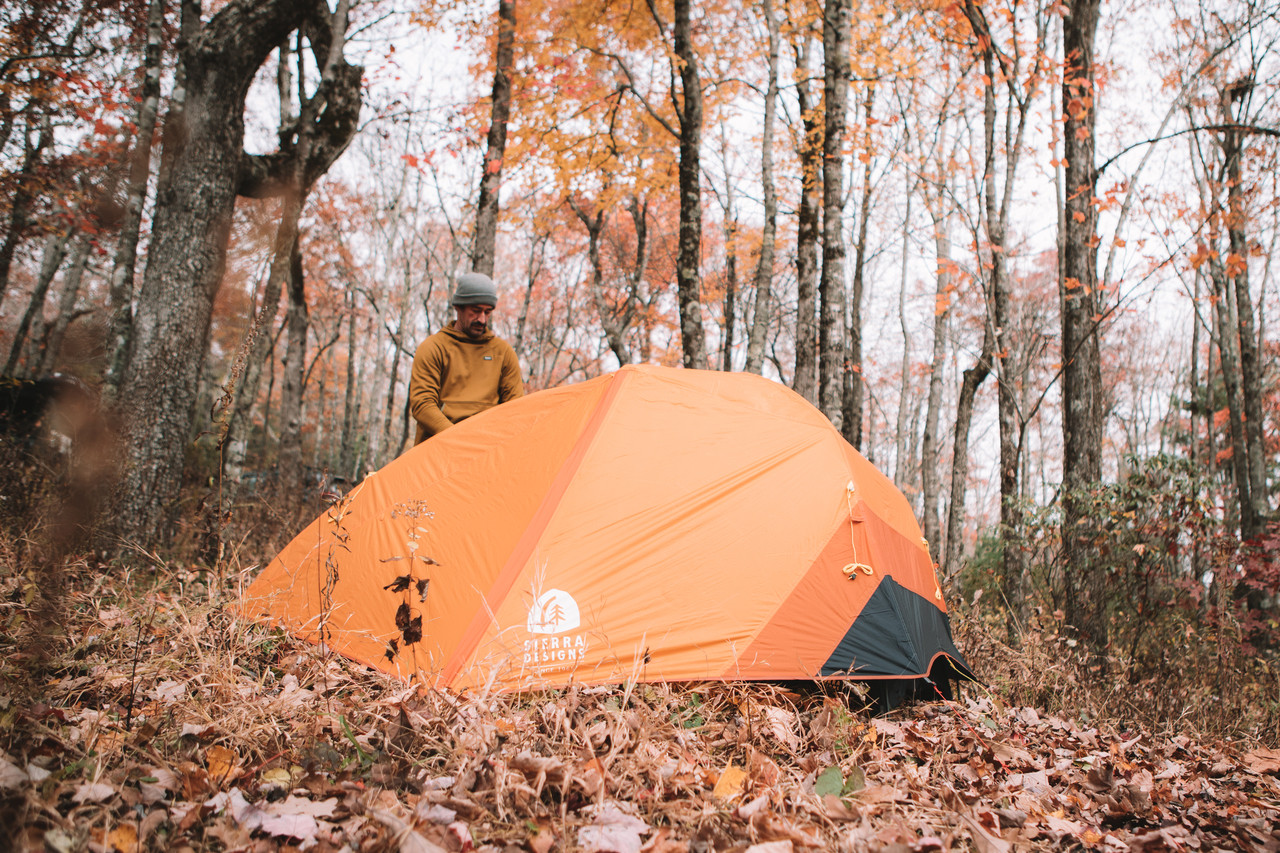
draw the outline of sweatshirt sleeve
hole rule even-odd
[[[499,404],[524,396],[524,388],[519,362],[514,350],[510,345],[506,345],[503,360],[502,370],[499,382]]]
[[[440,395],[444,368],[444,353],[434,341],[428,339],[419,346],[415,354],[410,378],[409,401],[411,414],[424,432],[424,438],[438,434],[452,425],[442,412]]]

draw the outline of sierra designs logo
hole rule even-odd
[[[569,593],[558,589],[550,589],[540,596],[529,609],[526,628],[532,634],[558,634],[573,630],[580,626],[580,614],[577,602]]]
[[[581,626],[579,606],[571,594],[559,589],[551,589],[537,596],[527,614],[526,629],[532,635],[523,642],[523,664],[542,674],[575,669],[585,659],[587,644],[585,634],[572,633]]]

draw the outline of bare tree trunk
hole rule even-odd
[[[35,375],[48,375],[55,370],[67,329],[76,316],[75,305],[79,295],[85,269],[88,264],[92,242],[89,234],[82,234],[77,241],[71,260],[66,269],[64,285],[56,317],[47,334],[47,340],[38,361],[39,367]]]
[[[845,327],[845,266],[846,252],[843,239],[844,184],[843,179],[843,148],[847,119],[847,103],[850,74],[849,43],[851,35],[852,0],[825,0],[823,23],[824,67],[824,90],[822,271],[819,288],[821,320],[819,328],[819,407],[837,430],[843,432],[843,382],[846,365]]]
[[[399,454],[404,444],[394,445],[394,428],[396,412],[403,412],[405,406],[396,404],[396,395],[399,388],[399,374],[403,351],[398,334],[389,336],[393,344],[387,389],[386,404],[384,408],[382,425],[383,449],[375,467],[380,467]]]
[[[253,425],[253,411],[256,406],[262,371],[272,347],[271,331],[275,324],[284,282],[288,276],[291,254],[297,250],[298,226],[303,200],[295,195],[286,198],[275,240],[273,257],[259,308],[246,333],[228,382],[233,410],[226,415],[230,418],[223,441],[223,474],[228,500],[233,501],[243,476]]]
[[[531,305],[533,292],[542,267],[547,243],[550,237],[550,232],[537,233],[530,245],[528,261],[526,267],[526,283],[523,300],[518,313],[516,331],[513,341],[513,347],[518,355],[524,355],[525,337],[529,311]]]
[[[279,462],[282,479],[298,483],[302,477],[302,434],[303,400],[306,372],[306,348],[309,325],[309,317],[301,255],[295,248],[290,257],[288,284],[288,307],[286,315],[287,347],[283,371],[281,410],[281,434]],[[322,426],[322,416],[317,423]]]
[[[867,156],[864,166],[857,238],[855,245],[855,258],[852,291],[848,316],[848,338],[849,351],[842,381],[844,436],[855,448],[862,449],[863,426],[862,327],[861,309],[863,300],[867,247],[867,235],[872,197],[872,159],[870,155],[870,129],[875,92],[874,83],[868,83],[863,107],[866,127],[864,151]]]
[[[730,372],[733,368],[733,350],[737,305],[737,259],[736,250],[738,226],[736,220],[726,217],[724,229],[726,245],[726,285],[723,312],[724,316],[724,324],[721,371]]]
[[[35,199],[35,189],[40,179],[37,171],[43,159],[44,152],[52,143],[52,126],[46,116],[35,141],[31,140],[29,130],[25,139],[23,162],[17,174],[16,185],[10,202],[9,219],[3,242],[0,242],[0,305],[7,294],[12,261],[18,246],[27,237],[27,230],[31,224],[31,206]]]
[[[679,161],[680,212],[677,267],[676,271],[683,363],[686,368],[707,369],[707,361],[700,292],[701,230],[700,150],[703,118],[703,103],[697,57],[693,48],[690,15],[691,0],[674,0],[674,52],[678,61],[681,83]]]
[[[600,254],[600,238],[604,220],[604,211],[598,208],[593,215],[583,208],[576,200],[571,198],[569,204],[586,229],[589,237],[588,254],[591,270],[590,289],[600,322],[605,332],[610,348],[621,365],[631,364],[632,360],[626,340],[632,313],[632,305],[629,295],[620,310],[610,307],[606,302],[603,284],[603,272]]]
[[[796,46],[796,61],[800,74],[796,87],[804,136],[800,143],[801,187],[797,220],[797,304],[795,373],[793,379],[793,389],[811,403],[818,403],[818,339],[817,308],[818,250],[821,210],[818,187],[822,177],[822,127],[817,103],[811,95],[807,77],[810,46],[808,34],[802,33]]]
[[[40,375],[47,356],[50,326],[43,303],[30,318],[30,324],[20,360],[22,367],[19,375],[34,376]],[[59,307],[64,301],[68,284],[81,273],[86,262],[89,248],[89,234],[81,233],[76,235],[64,276],[63,298],[59,298]],[[49,299],[48,290],[53,288],[52,279],[47,286],[43,302],[47,303]],[[76,280],[73,284],[78,291],[80,281]],[[15,338],[15,345],[20,342]]]
[[[1239,126],[1240,118],[1233,114],[1233,103],[1247,97],[1252,88],[1251,82],[1247,87],[1237,84],[1222,95],[1222,108],[1226,126],[1221,135],[1227,181],[1228,209],[1226,220],[1231,262],[1226,271],[1230,290],[1235,302],[1237,326],[1232,330],[1224,330],[1224,334],[1234,334],[1238,340],[1241,397],[1250,504],[1248,515],[1251,530],[1241,533],[1246,540],[1255,538],[1262,533],[1270,510],[1267,494],[1262,379],[1248,269],[1249,249],[1246,228],[1247,222],[1241,161],[1244,134]]]
[[[1260,525],[1253,511],[1255,505],[1251,494],[1252,482],[1250,477],[1245,431],[1238,334],[1239,323],[1236,313],[1236,304],[1231,298],[1230,280],[1220,259],[1209,260],[1211,278],[1214,288],[1214,304],[1220,367],[1228,404],[1229,432],[1232,450],[1231,462],[1237,491],[1238,515],[1241,538],[1247,541],[1257,535]]]
[[[359,386],[356,367],[357,361],[355,349],[357,340],[356,329],[357,325],[356,294],[354,288],[349,288],[347,294],[347,349],[346,370],[338,472],[343,476],[354,477],[356,466],[356,450],[355,445],[356,427],[359,405]]]
[[[1065,60],[1062,85],[1065,119],[1063,131],[1066,188],[1060,288],[1063,374],[1063,542],[1066,561],[1066,613],[1068,623],[1081,632],[1100,661],[1107,643],[1105,577],[1092,544],[1096,528],[1084,499],[1086,490],[1101,479],[1102,420],[1100,349],[1097,325],[1097,232],[1095,146],[1096,89],[1094,67],[1094,41],[1099,9],[1098,0],[1068,0],[1063,18],[1063,53]]]
[[[646,195],[643,200],[633,194],[628,200],[628,208],[636,238],[634,258],[628,284],[631,298],[629,305],[641,315],[640,363],[647,363],[650,359],[651,332],[649,319],[652,315],[652,302],[655,297],[647,293],[645,278],[647,274],[649,256],[648,223],[649,199]]]
[[[69,232],[58,232],[52,234],[46,239],[40,271],[27,306],[14,333],[9,354],[3,369],[3,376],[31,375],[33,364],[28,360],[25,371],[20,374],[16,372],[26,345],[29,330],[36,324],[36,316],[40,317],[39,325],[43,325],[43,310],[49,288],[66,255],[66,248],[71,235]]]
[[[914,431],[908,440],[907,425],[911,380],[911,337],[906,315],[907,269],[911,219],[912,190],[908,188],[901,237],[901,267],[898,305],[900,326],[903,337],[903,350],[901,362],[899,396],[895,429],[895,459],[894,482],[901,490],[909,481],[909,472],[906,458],[908,445],[914,445]]]
[[[1196,268],[1193,272],[1193,289],[1192,300],[1193,308],[1191,338],[1189,389],[1190,426],[1188,454],[1194,470],[1200,471],[1209,470],[1198,439],[1202,412],[1209,421],[1206,389],[1202,391],[1200,373],[1201,324],[1199,316],[1202,280],[1200,270]],[[1203,563],[1204,544],[1199,537],[1192,537],[1192,550],[1191,561],[1193,577],[1203,577],[1205,570]],[[1216,578],[1213,586],[1221,588]]]
[[[489,131],[477,205],[476,239],[472,255],[472,269],[492,277],[495,259],[497,222],[501,181],[512,90],[511,76],[514,60],[514,36],[516,24],[516,0],[499,0],[498,13],[498,29]]]
[[[923,533],[933,552],[939,560],[943,557],[938,504],[940,485],[938,471],[938,431],[942,401],[943,373],[945,354],[945,331],[950,312],[951,266],[949,224],[940,209],[937,214],[929,204],[934,234],[936,262],[935,308],[933,330],[933,346],[930,368],[928,398],[922,444],[922,457]]]
[[[953,442],[953,451],[944,566],[944,574],[949,586],[960,570],[963,544],[962,532],[968,476],[969,437],[977,390],[990,373],[994,357],[994,335],[989,320],[985,325],[984,337],[980,353],[974,364],[963,372],[962,383],[957,402],[957,411]]]
[[[149,7],[146,45],[143,64],[143,75],[136,121],[136,130],[126,193],[125,217],[121,227],[114,264],[109,283],[109,300],[111,319],[107,366],[102,391],[103,400],[108,405],[114,404],[131,346],[133,314],[132,305],[138,242],[151,168],[151,153],[158,113],[161,87],[160,81],[163,43],[164,0],[151,0]]]
[[[761,374],[766,339],[772,308],[772,280],[776,246],[777,202],[773,161],[773,139],[778,93],[779,23],[774,14],[772,0],[763,0],[761,13],[765,19],[768,35],[768,84],[761,147],[761,170],[764,210],[764,221],[759,261],[755,275],[755,300],[744,371]]]

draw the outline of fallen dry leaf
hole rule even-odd
[[[747,773],[743,769],[729,763],[721,773],[713,788],[712,795],[716,798],[722,800],[728,800],[740,795],[747,779]]]
[[[87,803],[102,802],[116,796],[116,790],[113,786],[103,783],[84,783],[77,787],[72,798],[74,802],[82,804]]]
[[[1011,844],[989,831],[970,815],[962,814],[961,819],[970,830],[976,849],[981,853],[1007,853],[1011,848]]]
[[[587,853],[640,853],[642,846],[642,835],[647,833],[650,828],[645,822],[625,812],[615,803],[610,802],[597,806],[590,806],[582,811],[592,814],[592,824],[578,828],[577,843]]]
[[[220,786],[238,777],[243,770],[239,763],[239,757],[235,750],[217,745],[213,745],[207,748],[205,755],[210,782],[216,786]]]
[[[430,841],[417,832],[407,823],[388,811],[375,809],[369,812],[376,820],[391,829],[395,834],[395,840],[400,853],[451,853],[447,849]]]
[[[1258,748],[1245,754],[1245,769],[1256,774],[1280,774],[1280,750],[1263,748]]]

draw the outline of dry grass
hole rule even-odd
[[[1025,629],[1016,648],[1005,642],[1004,615],[973,608],[951,613],[957,642],[991,690],[1005,701],[1088,722],[1105,722],[1117,727],[1146,731],[1164,737],[1189,736],[1201,741],[1275,746],[1280,743],[1280,664],[1273,654],[1248,649],[1239,626],[1228,625],[1197,631],[1184,626],[1178,636],[1163,639],[1160,659],[1136,661],[1114,652],[1101,665],[1058,619],[1033,619]]]

